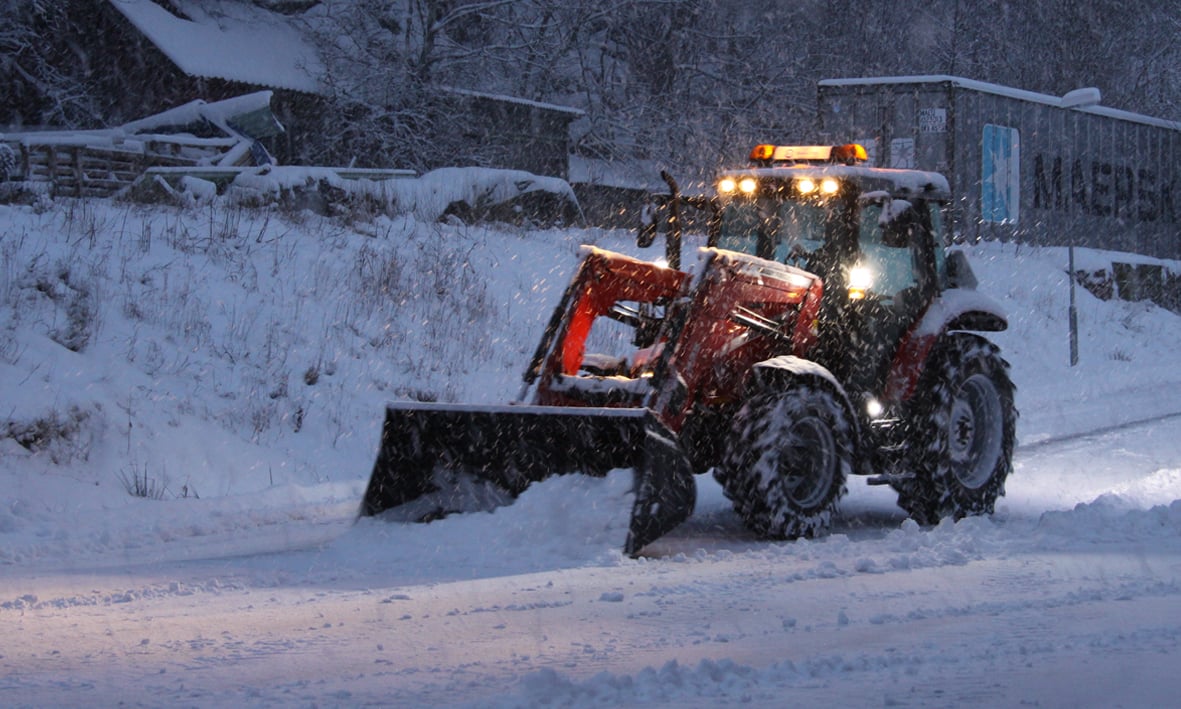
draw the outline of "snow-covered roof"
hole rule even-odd
[[[668,189],[666,185],[660,177],[660,166],[653,160],[619,160],[613,161],[589,158],[572,154],[569,158],[569,182],[574,183],[582,183],[628,189],[634,189],[655,192]]]
[[[946,83],[959,88],[1057,107],[1176,130],[1181,130],[1181,122],[1165,120],[1118,109],[1095,105],[1075,105],[1074,98],[1084,90],[1073,91],[1061,97],[980,81],[950,75],[937,74],[876,77],[826,79],[818,82],[818,86],[825,87],[860,86]],[[1098,96],[1096,89],[1093,95]]]
[[[173,0],[169,5],[177,10],[179,15],[150,0],[108,0],[112,5],[184,72],[192,76],[230,80],[261,86],[317,93],[321,90],[319,79],[325,72],[321,58],[310,41],[288,17],[245,3],[220,0]]]
[[[572,120],[584,116],[585,112],[580,109],[521,98],[508,95],[483,92],[448,86],[444,86],[440,89],[445,92],[457,95],[476,98],[481,98],[528,106],[544,110],[568,114]]]
[[[270,111],[271,91],[260,91],[215,102],[196,100],[151,116],[124,124],[123,130],[128,133],[143,133],[149,131],[162,131],[208,122],[232,137],[246,132],[252,138],[263,138],[280,133],[284,130]],[[264,118],[255,120],[256,131],[244,130],[237,125],[253,113]]]

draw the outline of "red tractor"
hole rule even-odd
[[[694,272],[588,247],[524,375],[523,403],[497,407],[414,403],[389,405],[379,454],[361,511],[419,520],[505,502],[542,477],[571,472],[601,475],[616,467],[635,470],[635,500],[626,552],[632,555],[691,515],[695,499],[694,475],[711,471],[745,523],[760,536],[787,539],[825,533],[851,474],[896,488],[900,506],[921,523],[992,512],[1010,469],[1016,416],[1007,364],[981,331],[1003,331],[1007,321],[996,303],[980,293],[962,252],[944,252],[944,216],[950,197],[946,180],[936,173],[863,167],[861,146],[757,146],[751,167],[721,174],[715,197],[682,199],[671,180],[669,262],[679,263],[678,210],[688,204],[708,211],[709,241]]]

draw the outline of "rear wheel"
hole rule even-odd
[[[715,474],[735,509],[749,528],[762,536],[779,539],[816,536],[827,531],[839,500],[846,490],[846,480],[852,469],[852,433],[844,408],[832,392],[820,386],[800,385],[784,391],[763,392],[751,397],[734,416],[726,454]]]
[[[933,524],[943,517],[962,518],[966,516],[992,513],[1012,467],[1011,461],[1015,435],[1016,414],[1008,368],[995,345],[976,335],[956,334],[945,340],[933,351],[907,418],[912,443],[905,460],[914,477],[893,484],[899,495],[898,504],[920,523]]]

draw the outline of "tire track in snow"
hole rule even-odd
[[[1181,418],[1181,412],[1174,412],[1129,420],[1107,426],[1103,426],[1080,432],[1056,435],[1023,444],[1019,443],[1016,447],[1017,452],[1034,451],[1059,444],[1081,440],[1092,437],[1132,430],[1142,426],[1169,421],[1173,419]]]

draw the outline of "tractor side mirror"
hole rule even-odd
[[[949,278],[952,287],[968,290],[975,290],[979,284],[976,278],[965,253],[958,249],[947,252],[947,266]]]
[[[688,206],[700,211],[708,212],[709,246],[716,245],[721,223],[721,207],[716,198],[692,195],[688,196],[682,194],[674,178],[665,170],[660,175],[669,186],[669,194],[652,194],[641,208],[639,225],[636,238],[637,246],[646,248],[652,245],[660,233],[665,234],[666,246],[666,260],[671,268],[680,269],[683,224],[681,210],[682,206]]]
[[[883,245],[894,248],[905,248],[909,246],[916,232],[920,227],[918,212],[909,201],[898,199],[887,199],[883,205],[881,218],[879,222],[882,229],[882,241]]]

